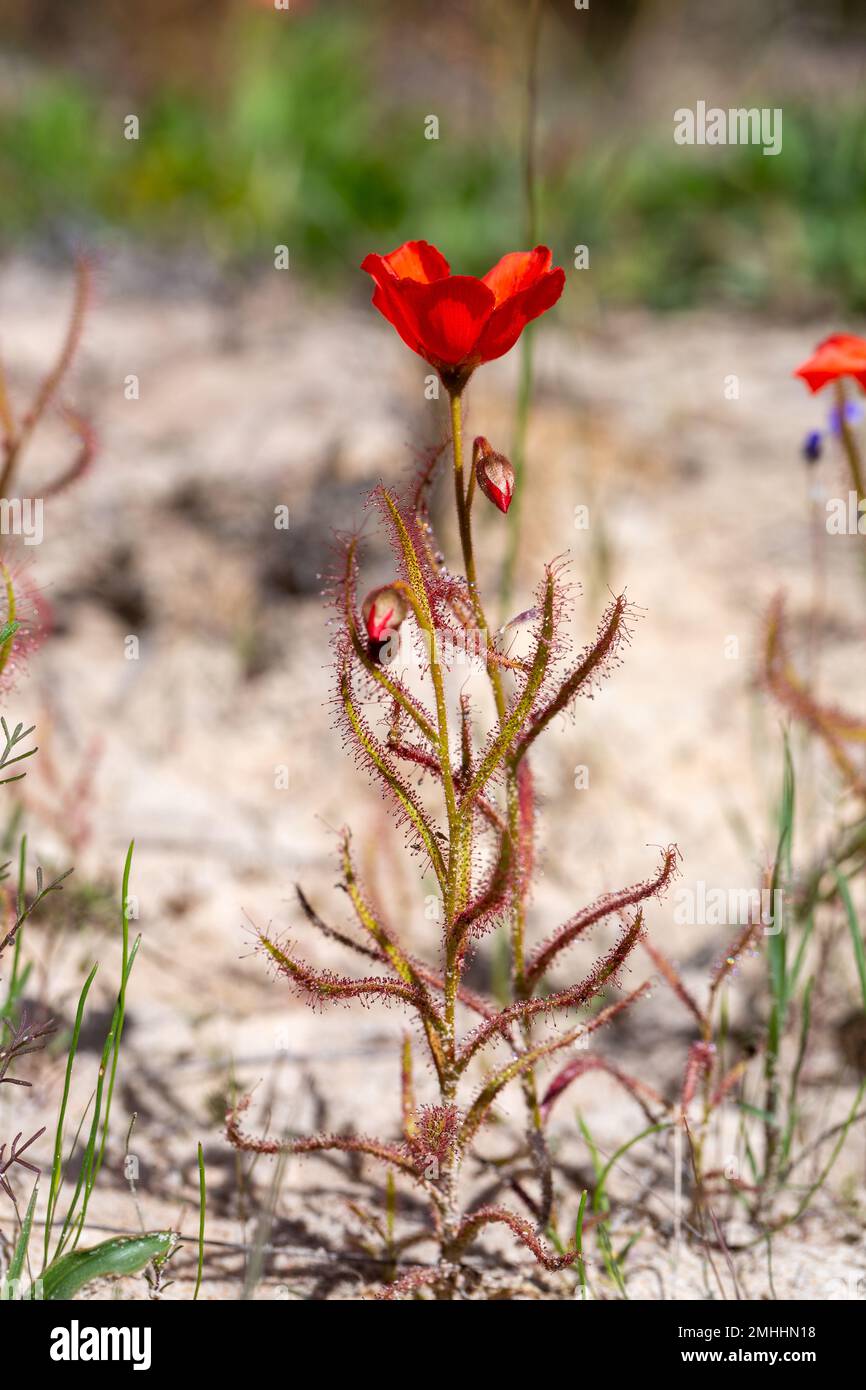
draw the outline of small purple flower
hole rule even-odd
[[[844,411],[844,419],[847,424],[858,424],[863,418],[864,412],[862,407],[854,401],[845,402]],[[841,421],[838,407],[832,407],[828,414],[828,430],[838,436],[841,432]]]
[[[809,464],[814,464],[820,459],[822,451],[823,437],[823,432],[819,430],[814,430],[807,435],[804,442],[802,450],[804,458]]]
[[[828,412],[826,429],[822,430],[813,430],[807,434],[802,447],[803,458],[811,465],[817,463],[822,454],[825,435],[840,436],[842,426],[842,417],[847,425],[855,425],[864,418],[864,408],[855,402],[851,401],[844,404],[844,417],[840,416],[839,407],[834,407]]]

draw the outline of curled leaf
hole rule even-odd
[[[87,1284],[98,1278],[123,1276],[140,1272],[154,1259],[166,1259],[176,1238],[171,1230],[139,1236],[112,1238],[90,1248],[73,1250],[53,1262],[43,1273],[41,1280],[43,1300],[71,1300]],[[29,1297],[35,1296],[32,1288]]]

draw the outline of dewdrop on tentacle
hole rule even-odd
[[[509,460],[503,455],[493,450],[488,440],[482,436],[477,436],[473,446],[473,466],[477,483],[484,495],[503,513],[507,513],[512,500],[515,483],[514,469]]]

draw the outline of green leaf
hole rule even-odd
[[[99,1278],[136,1274],[155,1259],[164,1259],[170,1251],[174,1240],[173,1232],[165,1231],[140,1236],[112,1238],[90,1248],[73,1250],[52,1263],[42,1274],[42,1297],[47,1301],[70,1300],[88,1283]]]

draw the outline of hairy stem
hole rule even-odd
[[[471,521],[474,473],[467,486],[464,480],[464,461],[461,394],[455,391],[450,398],[455,497],[463,560],[475,620],[489,647],[489,629],[478,585],[474,554]],[[518,850],[521,832],[517,769],[509,760],[505,768],[508,827],[509,869],[514,881],[510,928],[510,943],[515,1000],[528,998],[525,970],[525,893],[518,874]],[[534,1070],[530,1068],[522,1074],[521,1080],[528,1114],[528,1142],[544,1196],[543,1207],[549,1208],[550,1166],[544,1138]],[[501,671],[488,655],[486,666],[500,727],[504,729],[508,715]],[[528,1018],[521,1025],[525,1046],[531,1048],[532,1023]],[[467,825],[471,827],[472,806],[467,809]]]

